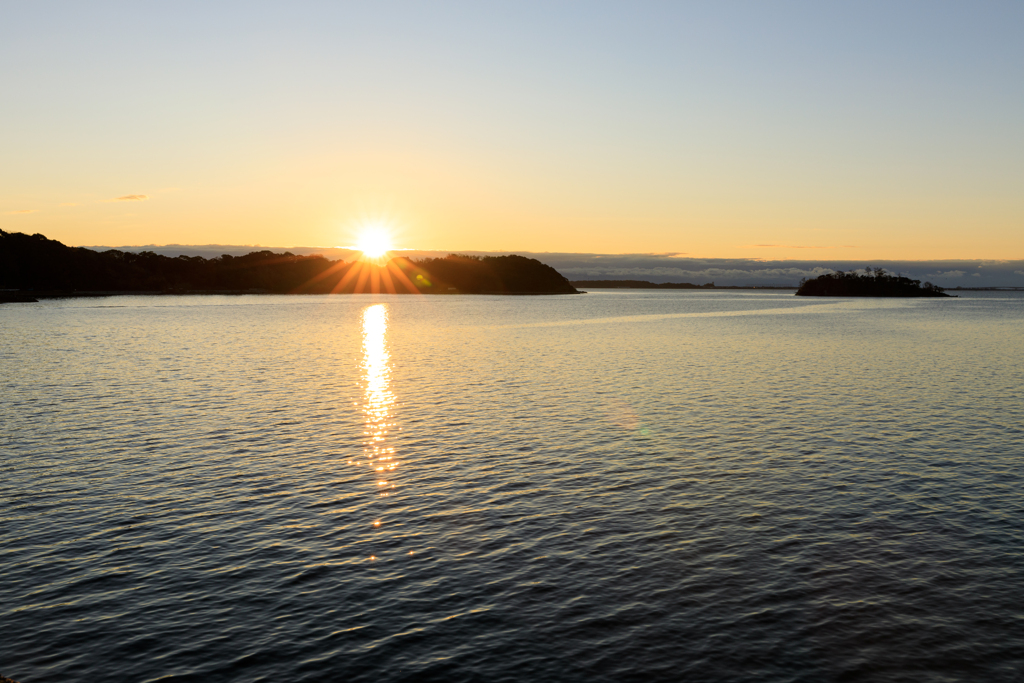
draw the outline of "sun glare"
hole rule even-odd
[[[379,258],[383,256],[392,249],[391,239],[389,234],[384,228],[377,226],[364,228],[359,235],[356,247],[366,256],[372,258]]]

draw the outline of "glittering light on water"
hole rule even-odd
[[[362,316],[363,338],[363,359],[362,366],[364,386],[363,401],[365,448],[369,465],[377,472],[392,471],[398,466],[393,460],[394,448],[386,445],[387,437],[392,424],[391,420],[395,397],[391,389],[391,378],[390,357],[386,339],[388,323],[388,304],[375,304],[364,309]],[[386,486],[389,482],[378,480],[378,487]]]
[[[364,434],[364,452],[367,465],[375,472],[377,495],[381,498],[387,497],[394,486],[390,481],[378,479],[383,473],[394,471],[398,465],[394,460],[395,449],[387,444],[388,434],[393,426],[392,420],[395,396],[391,389],[391,376],[390,355],[386,339],[388,326],[388,304],[375,304],[364,309],[362,313],[362,324],[363,358],[361,367],[364,391],[362,403]],[[382,524],[381,518],[372,522],[373,529],[379,529]],[[375,560],[377,556],[371,556],[370,560]]]

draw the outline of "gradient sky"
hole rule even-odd
[[[0,2],[0,229],[43,234],[70,244],[183,244],[345,245],[366,222],[389,222],[401,248],[679,254],[697,257],[792,259],[1022,259],[1024,249],[1024,2],[885,2],[525,3],[204,3]]]

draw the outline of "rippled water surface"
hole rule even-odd
[[[1019,294],[977,293],[946,300],[800,300],[790,293],[597,291],[581,297],[119,297],[2,305],[0,318],[0,673],[30,683],[81,681],[1024,681],[1024,340],[1024,298]]]

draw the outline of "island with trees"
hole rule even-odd
[[[185,256],[169,257],[146,251],[139,253],[116,250],[98,251],[65,245],[40,234],[0,233],[0,301],[17,301],[59,296],[81,296],[126,293],[182,294],[191,293],[292,293],[551,294],[579,294],[569,281],[549,265],[521,256],[471,256],[452,254],[442,258],[413,259],[398,257],[381,260],[330,260],[321,255],[306,256],[262,250],[237,257],[226,255],[209,259]]]
[[[796,295],[800,296],[869,297],[949,297],[942,288],[929,282],[922,283],[904,276],[887,273],[884,269],[867,267],[864,273],[853,271],[846,272],[840,271],[825,274],[812,279],[802,279]]]

